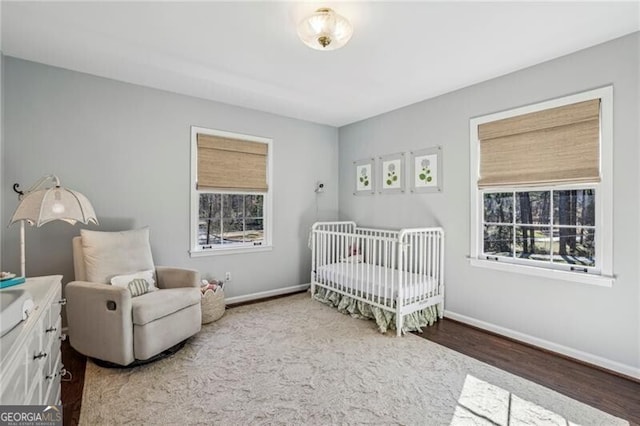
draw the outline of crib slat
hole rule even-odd
[[[347,277],[345,275],[343,257],[345,252],[344,247],[344,240],[345,236],[341,231],[338,237],[338,251],[337,255],[336,262],[338,262],[339,268],[339,273],[342,278],[343,283],[341,287],[348,286],[350,284]]]
[[[391,291],[386,300],[386,305],[392,307],[392,302],[394,298],[396,293],[396,289],[399,284],[399,280],[394,283],[392,279]],[[396,260],[396,248],[397,250],[396,244],[392,244],[391,247],[392,252],[391,257],[391,270],[394,271],[397,269]],[[396,274],[392,275],[395,277]]]
[[[370,241],[367,237],[365,239],[364,259],[367,261],[363,265],[363,277],[365,278],[366,286],[366,294],[370,294],[370,271],[369,267],[370,263],[370,249],[371,251]]]
[[[429,281],[428,294],[433,295],[433,288],[434,278],[432,256],[427,259],[427,274]],[[430,252],[433,253],[433,238],[432,233],[429,233],[427,240],[428,247]]]
[[[438,293],[440,291],[439,287],[440,281],[440,262],[439,260],[442,255],[440,250],[440,246],[439,235],[438,238],[434,238],[434,245],[433,250],[435,254],[434,256],[434,260],[436,272],[434,278],[434,289],[438,289]]]
[[[419,274],[420,278],[419,295],[419,301],[425,299],[428,286],[428,251],[427,247],[428,233],[421,233],[419,239],[419,246],[417,254],[415,255],[419,257],[420,266],[420,270]]]
[[[423,233],[417,233],[416,236],[416,244],[415,253],[417,266],[416,275],[417,275],[416,282],[416,302],[420,302],[423,298],[423,286],[424,282],[423,273],[424,262],[423,253],[423,245],[424,237]]]
[[[414,247],[413,244],[413,234],[409,234],[407,237],[406,256],[408,261],[407,268],[406,280],[407,284],[407,290],[405,293],[405,305],[413,303],[413,297],[414,285],[413,287],[414,273],[413,275],[415,264],[414,266],[415,257],[412,252]]]
[[[327,265],[327,251],[326,240],[328,236],[325,234],[320,234],[321,238],[321,246],[322,266]],[[321,283],[325,285],[326,285],[326,274],[322,274]]]
[[[436,235],[433,235],[430,241],[430,248],[433,254],[430,259],[431,266],[433,278],[431,291],[434,295],[437,293],[438,277],[438,265],[437,258],[438,248]]]
[[[373,268],[373,265],[379,264],[379,255],[380,247],[381,240],[377,239],[374,239],[374,263],[372,266],[372,271],[373,277],[372,284],[372,293],[376,293],[373,291],[378,284],[380,280],[380,272],[377,268]],[[371,300],[374,301],[374,297],[372,295]]]

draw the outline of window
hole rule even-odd
[[[264,219],[263,215],[264,195],[208,193],[201,192],[199,198],[199,211],[198,244],[202,249],[210,249],[216,246],[232,247],[245,246],[262,246],[264,242]]]
[[[192,141],[191,250],[191,256],[236,253],[269,249],[271,245],[270,221],[271,201],[270,175],[271,153],[271,140],[262,138],[214,130],[192,127]]]
[[[609,286],[613,284],[612,267],[612,87],[606,87],[577,95],[477,118],[471,119],[471,226],[470,257],[472,265],[561,279]]]
[[[585,189],[538,189],[526,191],[502,192],[491,192],[487,191],[483,193],[483,241],[482,254],[492,260],[512,260],[524,260],[540,266],[554,268],[558,266],[569,265],[569,269],[587,272],[587,268],[596,267],[595,240],[596,231],[595,220],[595,187]]]

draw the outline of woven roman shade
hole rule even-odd
[[[586,101],[512,117],[478,125],[478,135],[480,142],[480,176],[477,187],[539,185],[565,183],[600,182],[600,99]]]
[[[264,143],[215,136],[203,134],[197,134],[197,190],[207,189],[258,192],[264,192],[268,191],[267,176],[267,165],[268,145]]]

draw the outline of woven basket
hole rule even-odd
[[[202,324],[210,323],[217,320],[222,317],[225,311],[225,304],[224,291],[220,288],[215,292],[210,289],[205,291],[201,300],[202,320]]]

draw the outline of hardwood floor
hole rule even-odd
[[[640,382],[568,358],[446,318],[432,326],[424,329],[422,333],[413,333],[419,336],[554,390],[567,396],[629,421],[633,425],[640,425]]]
[[[70,345],[68,339],[62,343],[62,361],[66,369],[71,372],[73,378],[69,381],[63,381],[61,384],[61,396],[63,404],[63,425],[77,425],[79,421],[84,381],[86,361],[86,357],[75,351]]]
[[[417,335],[544,386],[616,416],[626,419],[633,425],[640,425],[640,382],[629,379],[549,352],[448,319],[444,319],[433,326],[425,329],[423,333],[414,333]],[[62,393],[64,425],[78,425],[84,381],[86,358],[72,349],[68,342],[62,344],[63,364],[74,376],[70,382],[62,382]]]

